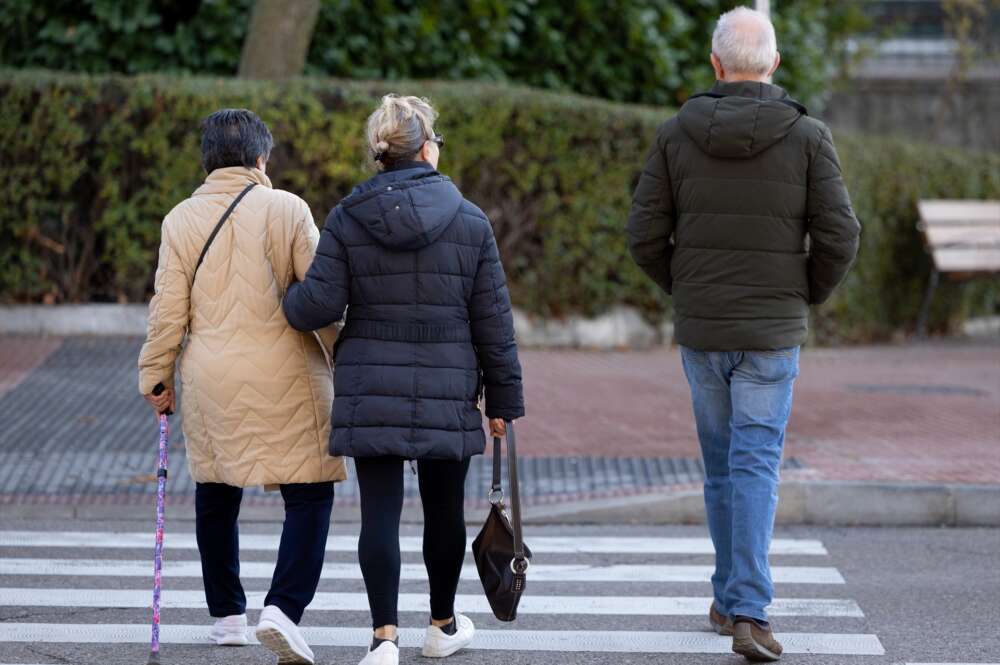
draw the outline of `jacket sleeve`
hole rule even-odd
[[[666,158],[665,148],[658,133],[657,139],[649,151],[645,164],[634,193],[627,225],[628,244],[631,255],[638,266],[666,293],[672,293],[671,262],[674,246],[671,238],[675,227],[675,209],[671,183]]]
[[[303,281],[315,256],[320,235],[308,206],[302,201],[302,211],[296,227],[292,250],[293,276],[296,282]],[[339,335],[339,327],[337,323],[315,331],[315,335],[328,357]]]
[[[336,211],[329,218],[320,235],[315,256],[302,281],[291,284],[283,300],[283,310],[290,325],[300,331],[307,332],[321,329],[339,321],[343,318],[349,295],[350,275],[346,248],[334,230],[338,218]],[[296,266],[296,275],[298,278],[298,266]]]
[[[525,415],[521,369],[515,338],[512,307],[504,273],[492,228],[487,224],[487,231],[481,249],[470,302],[469,311],[472,340],[476,351],[485,390],[485,413],[488,418],[502,418],[509,421]]]
[[[158,265],[154,280],[154,295],[149,304],[146,340],[140,352],[138,363],[139,371],[139,392],[144,395],[150,394],[157,383],[161,383],[168,389],[174,387],[175,363],[189,324],[190,300],[190,281],[176,244],[175,231],[169,217],[162,223]]]
[[[300,282],[304,280],[307,272],[314,259],[321,233],[317,229],[307,205],[303,202],[296,221],[295,232],[293,238],[292,254],[293,274],[295,281]]]
[[[819,144],[810,162],[808,174],[807,208],[808,230],[810,238],[808,267],[809,295],[809,304],[820,304],[826,301],[845,277],[858,252],[859,246],[860,225],[852,208],[850,198],[843,181],[840,163],[828,127],[822,126]]]

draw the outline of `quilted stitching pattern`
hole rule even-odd
[[[308,208],[302,200],[286,192],[271,189],[269,180],[256,169],[232,168],[215,170],[193,197],[179,204],[164,220],[155,296],[150,305],[149,332],[139,360],[141,392],[147,393],[159,380],[172,385],[174,362],[179,358],[184,390],[184,431],[192,477],[199,482],[221,482],[236,486],[318,482],[345,478],[343,461],[327,453],[332,395],[330,369],[316,336],[297,332],[287,324],[280,301],[292,279],[303,279],[319,238]],[[254,188],[239,204],[214,241],[192,286],[191,275],[205,241],[232,198],[252,180],[266,186]]]
[[[824,302],[845,276],[858,250],[860,227],[852,209],[830,133],[821,122],[800,114],[780,87],[763,84],[728,83],[716,87],[722,98],[696,96],[660,127],[635,190],[627,228],[630,250],[635,261],[664,291],[674,296],[676,342],[701,350],[778,349],[806,342],[809,305]]]
[[[321,236],[316,258],[303,283],[291,286],[283,304],[290,323],[299,330],[310,330],[339,320],[347,307],[348,322],[337,349],[331,453],[355,456],[397,455],[412,458],[460,459],[482,452],[486,442],[476,396],[481,371],[485,388],[485,410],[488,417],[518,418],[525,412],[509,294],[490,222],[478,208],[464,199],[450,181],[428,167],[416,167],[382,174],[365,183],[331,212]]]

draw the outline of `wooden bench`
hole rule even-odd
[[[923,234],[926,246],[932,257],[933,269],[918,321],[918,335],[926,336],[930,308],[934,293],[942,275],[951,280],[965,280],[980,276],[1000,274],[1000,200],[979,201],[961,200],[923,200],[918,203],[920,218],[918,228]]]

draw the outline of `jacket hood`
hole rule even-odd
[[[747,158],[755,156],[786,137],[801,116],[807,114],[805,107],[791,99],[785,90],[778,86],[760,82],[744,81],[740,82],[718,82],[711,91],[694,95],[679,110],[678,119],[682,129],[702,151],[714,157],[731,158]]]
[[[455,218],[463,201],[462,195],[450,179],[442,175],[425,162],[409,162],[375,176],[359,186],[340,204],[343,213],[358,222],[376,242],[387,248],[400,251],[420,249],[436,241]]]

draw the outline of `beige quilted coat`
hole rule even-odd
[[[324,331],[322,343],[317,336],[292,330],[284,316],[280,302],[292,279],[302,280],[315,252],[319,236],[306,202],[287,192],[273,189],[267,175],[256,169],[236,167],[214,170],[190,198],[177,205],[164,219],[154,295],[150,303],[147,338],[139,356],[139,390],[148,395],[158,382],[173,386],[175,361],[179,360],[183,389],[180,402],[189,468],[195,481],[224,483],[241,487],[340,480],[346,477],[342,458],[328,456],[332,387],[331,370],[322,344],[332,345],[333,331]],[[251,181],[258,184],[243,198],[216,237],[192,285],[195,266],[207,238],[230,203]]]

